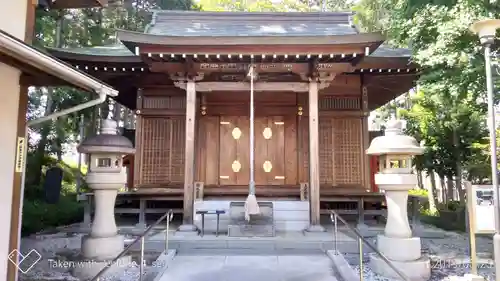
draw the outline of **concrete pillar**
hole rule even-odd
[[[94,203],[95,209],[93,222],[92,222],[90,234],[82,238],[82,253],[84,260],[83,262],[88,261],[88,266],[80,266],[74,269],[73,274],[81,279],[92,278],[124,249],[124,237],[118,234],[115,219],[114,208],[118,190],[124,186],[127,181],[126,174],[122,168],[122,163],[123,155],[130,154],[135,152],[131,142],[126,138],[117,134],[117,122],[113,120],[101,120],[101,134],[92,137],[82,142],[78,148],[79,152],[89,154],[90,160],[89,171],[86,177],[86,181],[89,186],[94,192]],[[130,257],[125,257],[115,264],[115,269],[126,262],[130,262]]]
[[[385,192],[388,215],[384,234],[377,236],[377,249],[388,258],[401,272],[414,281],[430,279],[430,258],[421,255],[421,242],[419,237],[412,237],[412,232],[409,225],[407,208],[408,198],[408,191],[417,185],[417,176],[413,174],[411,160],[414,155],[422,154],[424,149],[420,147],[414,138],[402,134],[402,123],[397,120],[392,120],[387,124],[386,135],[375,138],[368,149],[367,154],[380,156],[381,169],[375,176],[375,182],[381,190]],[[374,253],[370,256],[370,265],[373,271],[387,278],[401,278],[384,260]]]

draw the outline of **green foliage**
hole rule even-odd
[[[201,10],[206,11],[235,11],[258,12],[290,12],[323,11],[321,10],[330,11],[349,11],[352,5],[351,1],[341,0],[315,0],[311,1],[305,0],[282,0],[278,1],[272,0],[200,0],[199,3]]]
[[[43,187],[44,175],[40,184],[26,184],[23,207],[22,228],[22,234],[26,235],[50,229],[61,225],[65,225],[81,221],[83,217],[83,207],[80,203],[76,201],[76,193],[75,184],[78,173],[77,167],[68,164],[57,160],[53,157],[47,156],[43,158],[43,168],[44,172],[48,167],[53,167],[57,166],[63,170],[63,178],[60,201],[56,204],[48,204],[43,201],[44,195]],[[27,159],[35,159],[34,155],[30,154]],[[29,176],[29,165],[27,172]]]
[[[422,222],[433,225],[439,228],[450,231],[465,231],[466,227],[466,208],[465,204],[459,201],[450,201],[442,204],[438,204],[438,209],[436,212],[432,212],[427,208],[421,210],[420,215]]]
[[[83,219],[83,206],[76,201],[76,194],[63,194],[57,204],[48,204],[39,199],[25,200],[23,204],[22,234],[23,236],[51,229],[58,226],[79,222]]]
[[[76,163],[68,164],[62,161],[66,147],[74,147],[79,135],[79,126],[81,115],[88,126],[85,130],[87,134],[92,132],[94,125],[91,121],[95,116],[95,107],[59,118],[55,121],[48,121],[33,128],[28,132],[30,138],[27,161],[22,230],[24,235],[81,220],[82,216],[82,206],[76,202],[76,179],[79,175]],[[191,0],[124,0],[123,6],[100,8],[48,11],[37,10],[34,45],[39,48],[48,47],[64,48],[108,45],[117,43],[116,29],[124,29],[134,31],[143,31],[150,19],[149,9],[167,9],[184,10],[197,9]],[[32,120],[65,109],[70,108],[94,98],[91,94],[68,87],[40,87],[29,90],[28,120]],[[56,166],[63,170],[63,179],[61,195],[61,199],[58,204],[50,205],[43,202],[43,190],[44,174],[47,169]],[[88,190],[84,182],[81,191]],[[103,112],[109,107],[107,103],[102,108]],[[87,168],[82,168],[84,174]]]
[[[438,211],[460,211],[466,208],[465,204],[459,201],[454,200],[450,200],[450,201],[445,202],[437,205]]]
[[[413,190],[409,190],[409,195],[425,197],[429,196],[428,195],[428,191],[425,189],[411,189]]]

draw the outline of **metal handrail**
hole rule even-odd
[[[356,227],[353,227],[346,222],[344,218],[342,218],[335,210],[330,210],[330,216],[331,220],[334,225],[334,250],[336,256],[338,254],[337,247],[337,230],[338,226],[337,222],[337,218],[352,232],[357,236],[358,240],[359,251],[360,273],[360,281],[363,281],[363,244],[365,244],[378,255],[385,262],[400,276],[404,281],[410,281],[410,279],[401,271],[383,254],[369,241],[363,237],[363,236]]]
[[[168,251],[169,228],[170,222],[173,217],[173,210],[169,210],[168,212],[163,215],[156,221],[152,224],[140,235],[119,254],[108,264],[91,279],[91,281],[99,281],[99,278],[114,264],[121,258],[127,254],[135,243],[141,240],[140,266],[140,273],[139,280],[142,281],[144,273],[144,252],[145,236],[150,233],[152,229],[164,220],[167,219],[167,225],[165,241],[165,251]]]

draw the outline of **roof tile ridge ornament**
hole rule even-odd
[[[158,10],[152,10],[152,12],[153,12],[151,21],[145,26],[144,33],[149,33],[149,30],[156,25]]]

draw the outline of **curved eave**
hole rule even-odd
[[[143,62],[140,57],[133,55],[127,56],[123,56],[118,55],[114,56],[106,55],[95,55],[79,53],[68,51],[64,51],[60,49],[46,49],[50,54],[58,58],[63,60],[80,61],[84,62],[86,61],[91,62],[114,63],[141,63]]]
[[[367,69],[411,69],[418,68],[418,65],[412,62],[410,57],[380,57],[368,56],[363,58],[363,59],[360,63],[356,65],[356,70]]]
[[[69,64],[30,46],[24,42],[4,31],[0,29],[0,60],[3,62],[21,70],[25,74],[33,76],[56,78],[68,84],[87,91],[101,93],[112,96],[118,95],[118,92],[110,86],[85,73],[74,68]]]
[[[112,2],[111,1],[105,0],[59,0],[54,3],[55,4],[50,5],[51,10],[52,9],[74,9],[89,8],[100,7],[104,7],[108,6],[108,2]]]
[[[386,75],[370,74],[367,73],[363,75],[364,84],[368,90],[369,110],[373,110],[383,105],[404,93],[413,88],[417,79],[418,81],[418,73]]]
[[[118,38],[126,45],[130,48],[130,46],[142,44],[155,45],[180,46],[260,46],[265,45],[269,46],[290,45],[339,45],[354,44],[379,45],[386,39],[379,33],[372,33],[345,35],[317,36],[289,36],[285,35],[281,36],[172,36],[148,34],[122,30],[118,30]]]

